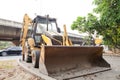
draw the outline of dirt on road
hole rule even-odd
[[[120,56],[117,55],[107,55],[107,56],[103,56],[104,58],[107,62],[110,63],[111,66],[111,70],[108,71],[105,71],[105,72],[100,72],[95,74],[87,75],[87,76],[79,77],[79,78],[73,79],[73,80],[120,80]],[[72,80],[72,79],[71,79]]]
[[[16,60],[7,60],[3,61],[0,61],[0,80],[42,80],[42,79],[29,73],[19,66]]]
[[[18,64],[16,60],[3,60],[5,61],[0,61],[0,80],[44,80],[40,78],[34,75],[33,75],[30,73],[26,71],[20,66]],[[72,79],[69,80],[120,80],[120,56],[106,55],[108,56],[104,56],[104,57],[107,61],[107,62],[111,64],[111,70],[107,71],[94,74],[88,75],[85,76]]]

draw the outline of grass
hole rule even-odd
[[[0,69],[11,69],[15,67],[15,62],[17,61],[13,60],[7,60],[3,61],[0,61]]]

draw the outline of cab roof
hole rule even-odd
[[[56,22],[56,18],[49,18],[51,17],[37,15],[33,20],[34,24],[35,22],[42,23],[46,23],[48,19],[48,22]]]

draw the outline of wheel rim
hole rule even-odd
[[[6,56],[7,54],[8,53],[4,52],[3,51],[2,56]]]
[[[35,62],[36,58],[34,53],[33,52],[32,59],[32,64],[35,65]]]
[[[24,57],[25,61],[27,61],[27,54],[25,52]]]

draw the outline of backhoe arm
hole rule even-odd
[[[22,46],[22,51],[23,59],[24,61],[25,49],[25,43],[27,36],[29,24],[30,26],[32,23],[32,21],[27,14],[25,14],[23,20],[23,26],[21,30],[20,42]]]
[[[64,27],[64,31],[63,38],[63,45],[66,46],[71,46],[72,45],[72,41],[68,38],[66,27],[66,25],[62,26]]]

